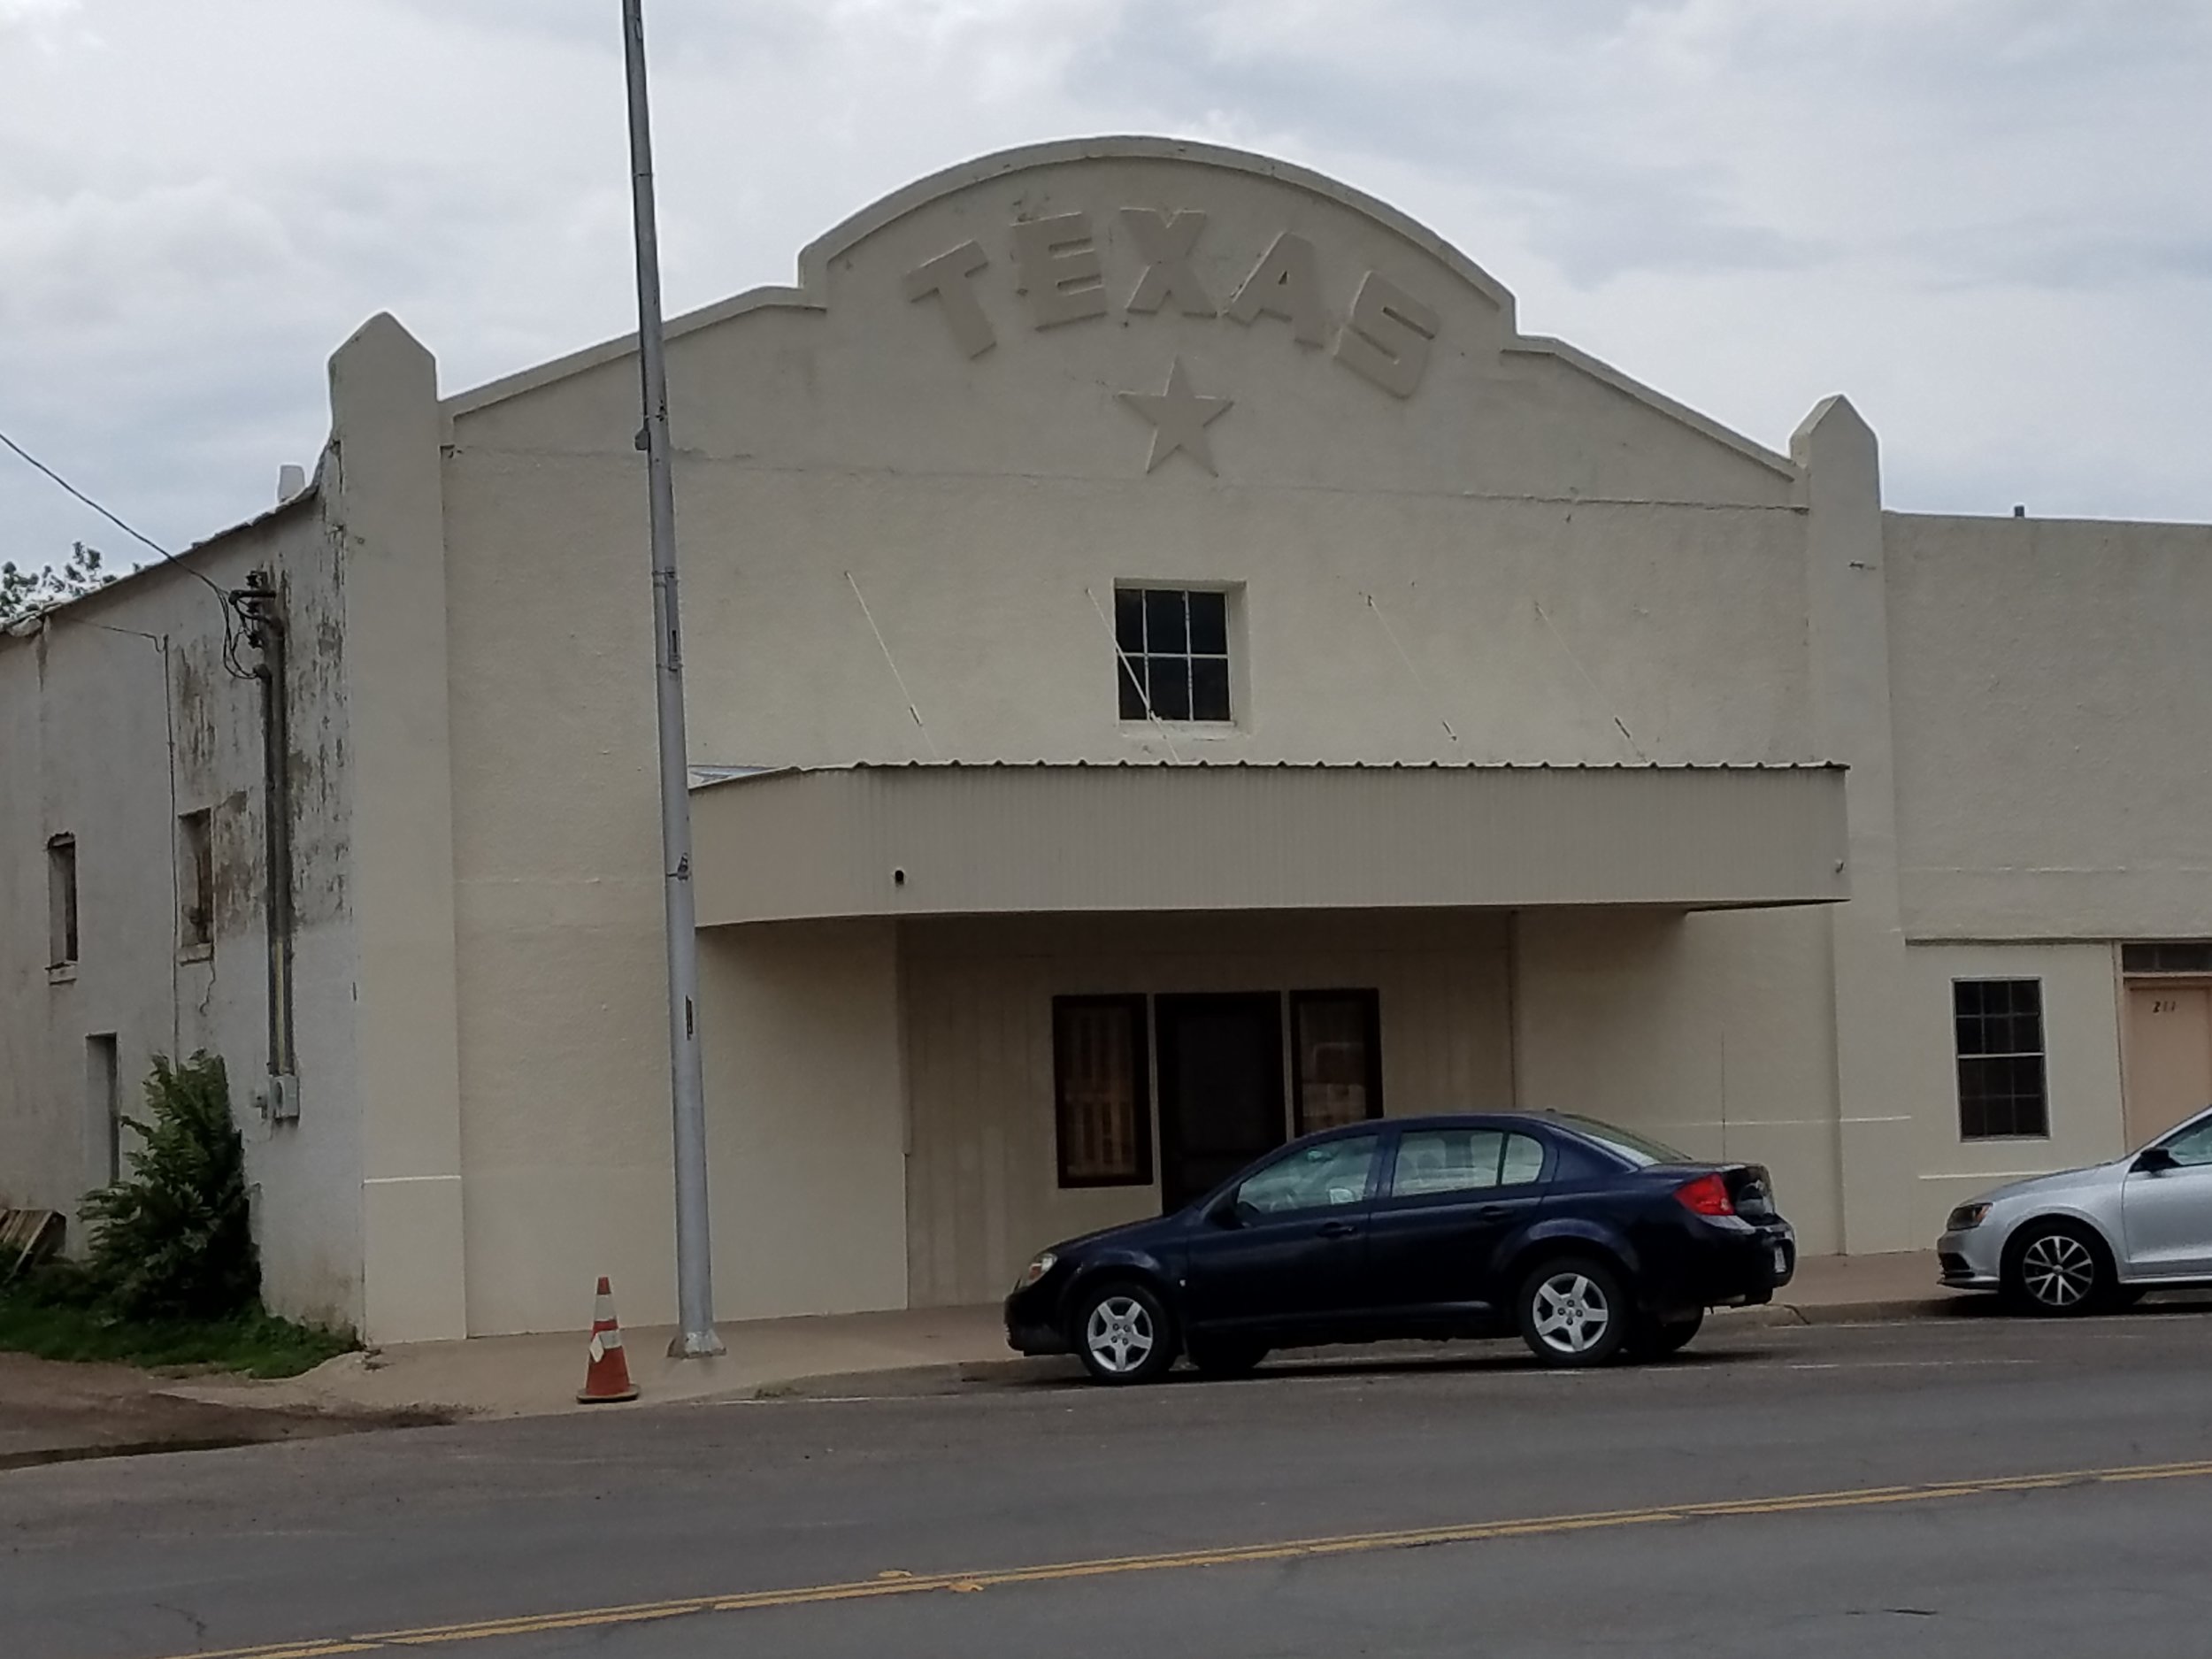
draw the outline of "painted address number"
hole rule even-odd
[[[2177,1000],[2168,998],[2154,999],[2152,1011],[2154,1015],[2175,1012],[2178,1008]]]

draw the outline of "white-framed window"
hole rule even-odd
[[[1126,586],[1115,589],[1115,624],[1119,715],[1122,719],[1225,724],[1233,722],[1228,592],[1223,590]]]
[[[2040,980],[2033,979],[1980,979],[1953,981],[1954,1017],[1961,1134],[1962,1140],[2047,1139],[2049,1133],[2047,1070]]]

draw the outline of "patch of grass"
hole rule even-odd
[[[0,1291],[0,1348],[58,1361],[122,1363],[150,1369],[204,1367],[236,1371],[256,1378],[293,1377],[358,1345],[351,1334],[284,1319],[258,1309],[211,1319],[151,1319],[124,1317],[99,1299],[81,1272],[65,1263],[54,1263]]]

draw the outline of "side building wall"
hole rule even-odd
[[[152,1056],[221,1056],[245,1140],[267,1302],[289,1315],[350,1326],[360,1323],[359,1097],[355,1087],[355,944],[346,872],[349,800],[340,557],[316,492],[187,555],[190,570],[153,567],[52,614],[22,635],[0,637],[0,1202],[55,1209],[72,1217],[72,1249],[83,1243],[75,1212],[84,1194],[111,1178],[110,1111],[141,1117]],[[256,568],[276,575],[292,626],[289,679],[297,1064],[303,1105],[297,1123],[272,1123],[260,1104],[267,1078],[265,855],[262,691],[225,664],[225,606],[215,589],[238,588]],[[188,945],[181,918],[191,873],[180,853],[180,815],[208,811],[212,846],[211,943]],[[74,837],[79,933],[77,961],[58,967],[49,943],[50,842]]]
[[[2127,1062],[2120,948],[2131,941],[2212,941],[2212,769],[2204,764],[2204,733],[2212,726],[2212,526],[1891,514],[1883,519],[1894,703],[1900,881],[1909,949],[1908,1017],[1895,1035],[1916,1083],[1902,1105],[1914,1119],[1916,1236],[1924,1243],[1950,1206],[2000,1180],[2119,1156],[2129,1142],[2123,1107]],[[1952,1012],[1955,980],[2032,979],[2041,986],[2048,1138],[1968,1140],[1962,1135]]]

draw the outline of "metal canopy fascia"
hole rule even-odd
[[[1037,764],[898,766],[772,771],[712,784],[694,792],[695,866],[700,926],[833,918],[1096,912],[1645,906],[1692,910],[1834,902],[1847,898],[1843,768],[1836,766],[1584,768]]]

